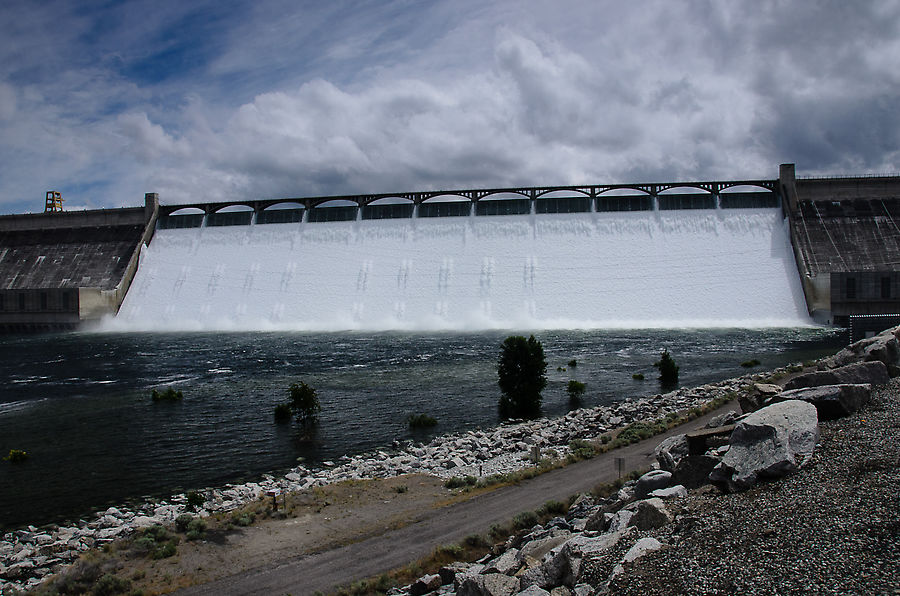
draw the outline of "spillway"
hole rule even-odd
[[[704,210],[454,217],[273,224],[157,230],[151,244],[143,249],[138,273],[117,317],[104,325],[111,330],[293,330],[316,331],[369,330],[429,330],[727,327],[793,327],[810,325],[785,222],[779,209]]]

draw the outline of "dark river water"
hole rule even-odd
[[[0,528],[64,521],[133,499],[256,479],[263,473],[287,471],[301,458],[307,465],[388,445],[395,439],[426,441],[433,435],[498,424],[496,362],[505,332],[455,334],[353,333],[65,334],[0,338],[0,378],[5,379],[0,397],[0,454],[16,448],[27,451],[31,458],[19,465],[0,461]],[[681,367],[681,384],[688,386],[745,374],[742,362],[758,358],[766,369],[834,353],[846,340],[845,333],[821,328],[757,330],[545,331],[536,334],[547,354],[549,383],[544,393],[544,413],[549,416],[564,414],[568,407],[565,386],[571,378],[586,383],[585,405],[591,406],[659,392],[652,364],[666,347]],[[303,380],[317,389],[322,406],[319,428],[313,439],[301,437],[295,428],[273,422],[274,405],[287,399],[289,384]],[[438,419],[440,425],[426,432],[411,432],[404,421],[411,413],[427,413]],[[171,386],[184,392],[180,403],[153,403],[150,391]],[[633,373],[644,373],[646,381],[632,380]],[[566,367],[575,358],[578,367]]]

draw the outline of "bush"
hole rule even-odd
[[[653,364],[660,372],[659,381],[664,388],[673,388],[677,385],[678,381],[679,368],[671,356],[666,349],[662,353],[659,361]]]
[[[161,393],[155,389],[152,392],[151,396],[153,402],[158,402],[162,401],[171,402],[180,401],[183,399],[183,395],[182,391],[177,391],[170,387]]]
[[[198,518],[191,520],[187,527],[186,538],[190,541],[198,540],[203,537],[207,528],[206,522],[202,518]]]
[[[290,398],[291,396],[290,409],[295,415],[298,421],[305,425],[312,425],[316,423],[318,419],[318,414],[321,410],[321,406],[315,389],[303,382],[290,384]]]
[[[576,439],[569,442],[569,449],[576,460],[589,459],[595,455],[596,451],[593,445],[588,441],[581,439]]]
[[[437,426],[437,420],[432,416],[425,414],[417,414],[415,415],[410,415],[407,419],[408,426],[411,428],[422,428]]]
[[[189,525],[195,518],[189,514],[185,513],[178,516],[175,521],[176,530],[183,533],[187,531]]]
[[[276,421],[281,423],[290,421],[292,417],[291,404],[286,402],[276,405],[274,412],[274,417]]]
[[[538,523],[538,517],[536,513],[532,511],[528,511],[517,514],[513,519],[513,524],[518,529],[527,529],[532,527]]]
[[[235,526],[244,527],[250,526],[255,520],[254,514],[249,512],[236,512],[232,514],[231,521]]]
[[[546,373],[547,365],[542,345],[532,335],[527,339],[522,336],[510,336],[503,342],[498,363],[498,383],[502,393],[499,404],[501,418],[519,417],[526,418],[534,418],[540,415],[541,405],[541,391],[546,387],[547,381]]]
[[[756,359],[752,359],[741,363],[741,366],[745,368],[750,368],[755,367],[760,365],[761,363],[760,361]]]
[[[635,380],[639,380],[641,381],[645,379],[645,376],[641,373],[636,373],[632,375],[632,378]]]
[[[574,359],[573,359],[568,362],[568,367],[573,368],[577,367],[577,361]]]
[[[585,392],[586,386],[585,384],[575,380],[570,380],[567,387],[567,391],[569,398],[570,405],[577,406],[582,404],[582,397]]]
[[[467,476],[465,477],[452,477],[445,481],[444,486],[449,489],[453,489],[462,487],[467,486],[475,486],[479,480],[474,476]]]
[[[175,555],[177,551],[176,545],[178,539],[170,534],[163,525],[155,525],[143,530],[137,538],[131,544],[130,553],[137,555],[148,555],[154,559],[160,559],[169,557]]]
[[[189,491],[186,495],[188,508],[192,509],[196,509],[202,507],[205,502],[205,497],[200,493],[196,491]]]
[[[26,461],[29,457],[26,451],[15,449],[10,449],[8,455],[3,458],[4,461],[8,461],[11,463],[20,463]]]
[[[91,594],[95,596],[110,596],[127,592],[131,589],[131,581],[108,573],[101,577],[99,581],[93,587]]]

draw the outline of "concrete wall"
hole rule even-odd
[[[139,208],[0,216],[0,331],[25,331],[74,327],[81,321],[93,320],[117,312],[137,270],[141,247],[151,241],[158,214],[158,197],[154,194],[147,194],[144,208]]]

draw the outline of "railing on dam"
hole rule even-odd
[[[521,189],[497,191],[456,191],[444,193],[414,193],[403,196],[393,195],[376,195],[307,199],[287,199],[260,201],[161,206],[158,228],[165,229],[252,225],[282,223],[315,223],[366,220],[521,215],[637,211],[662,211],[700,209],[776,208],[782,205],[776,181],[746,181],[737,183],[694,183],[682,187],[702,189],[699,193],[664,193],[680,185],[654,185],[620,186],[615,189],[641,190],[643,194],[624,194],[604,195],[597,192],[598,187],[568,187],[568,196],[542,196],[561,191],[557,189],[541,193],[541,189]],[[731,186],[758,186],[759,192],[721,192]]]

